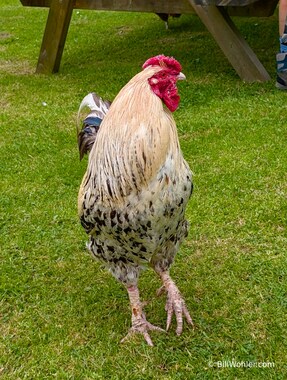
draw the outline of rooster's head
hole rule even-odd
[[[179,104],[180,99],[176,85],[177,80],[181,80],[185,79],[185,75],[181,71],[181,66],[179,62],[172,57],[167,57],[163,55],[159,55],[149,59],[144,63],[143,68],[144,69],[151,66],[157,66],[161,69],[148,79],[151,88],[154,93],[161,99],[171,112],[174,112],[177,108]]]

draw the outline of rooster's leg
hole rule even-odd
[[[177,287],[167,271],[160,271],[158,273],[162,280],[163,286],[159,289],[158,294],[160,294],[165,290],[167,293],[167,301],[165,306],[167,313],[167,318],[166,331],[170,327],[173,314],[175,314],[176,319],[177,323],[176,334],[179,335],[182,333],[183,327],[183,315],[186,319],[187,323],[193,326],[193,322],[191,317],[189,313],[184,300],[180,293],[179,289]]]
[[[148,331],[154,331],[152,330],[161,331],[165,331],[159,327],[153,325],[147,321],[144,313],[142,309],[142,304],[139,297],[139,292],[138,287],[134,285],[127,287],[130,303],[132,314],[132,326],[129,331],[126,337],[125,337],[120,341],[123,342],[127,339],[132,335],[136,333],[143,335],[148,345],[153,346],[153,344]]]

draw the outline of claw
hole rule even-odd
[[[164,285],[162,286],[157,290],[156,295],[159,296],[160,296],[165,293],[166,290]]]

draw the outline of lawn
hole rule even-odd
[[[272,76],[271,82],[247,84],[241,81],[205,28],[197,17],[184,15],[171,21],[169,31],[155,14],[74,11],[59,74],[47,76],[34,74],[48,9],[24,8],[18,0],[0,0],[0,43],[1,123],[0,140],[1,156],[0,179],[1,184],[0,245],[1,249],[0,312],[0,380],[61,379],[87,380],[92,379],[132,380],[143,379],[285,379],[287,368],[286,320],[287,306],[286,276],[287,158],[286,94],[275,88],[275,55],[278,47],[277,14],[267,19],[237,18],[235,22]],[[147,58],[160,53],[172,55],[181,62],[187,81],[178,84],[182,102],[175,114],[182,150],[194,173],[194,193],[187,210],[187,217],[191,225],[189,236],[181,248],[171,272],[183,293],[196,326],[194,330],[186,326],[181,337],[176,336],[174,322],[171,332],[151,334],[156,347],[151,348],[138,336],[124,344],[118,344],[130,325],[130,313],[126,291],[98,263],[92,260],[85,248],[86,236],[77,219],[77,193],[88,160],[79,161],[76,139],[76,116],[81,97],[94,90],[107,99],[113,99],[122,86],[136,73]],[[146,312],[150,322],[165,327],[164,299],[155,295],[160,282],[151,271],[145,271],[140,280],[141,297],[148,302]]]

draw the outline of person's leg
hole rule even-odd
[[[281,0],[279,4],[279,33],[281,37],[284,33],[285,32],[286,34],[285,28],[287,12],[287,0]]]
[[[287,90],[287,0],[280,0],[279,7],[279,29],[280,39],[279,37],[280,45],[280,52],[276,55],[277,71],[277,76],[276,87],[282,90]]]

